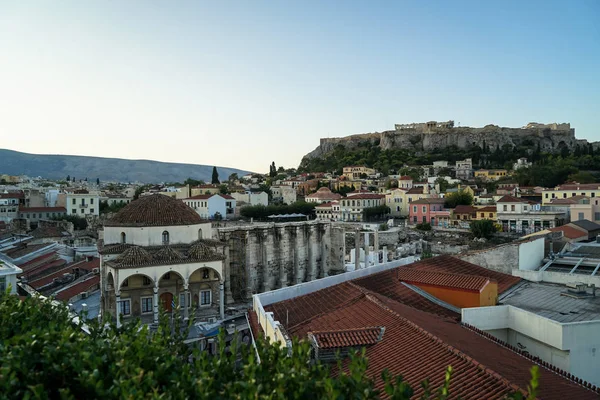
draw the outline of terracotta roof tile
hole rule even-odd
[[[457,214],[471,214],[477,211],[473,206],[467,205],[457,205],[454,209],[454,213]]]
[[[94,276],[86,277],[84,280],[77,283],[58,292],[57,292],[55,296],[57,300],[67,301],[83,292],[97,289],[101,277],[97,274],[92,275]]]
[[[423,194],[423,187],[413,187],[407,191],[407,194]]]
[[[429,285],[454,288],[470,291],[480,291],[490,282],[489,278],[483,276],[469,275],[463,275],[446,273],[435,271],[431,271],[408,268],[398,268],[397,273],[397,278],[404,282]]]
[[[498,283],[498,293],[500,294],[522,280],[518,277],[487,269],[479,266],[448,255],[442,255],[435,257],[426,259],[410,264],[410,268],[450,273],[455,274],[483,276],[490,278]]]
[[[498,203],[526,203],[528,202],[522,199],[509,195],[504,195],[504,196],[500,198],[497,202]]]
[[[569,239],[574,239],[583,237],[587,238],[588,236],[587,232],[568,225],[564,225],[559,227],[549,229],[547,230],[554,232],[563,232],[563,236]]]
[[[443,204],[445,203],[445,199],[441,198],[423,198],[411,202],[410,204]]]
[[[309,332],[308,336],[313,339],[319,348],[324,349],[328,349],[344,347],[355,347],[373,345],[382,339],[384,332],[384,327],[367,327],[363,328],[339,330],[321,331]]]
[[[155,194],[141,197],[137,200],[133,201],[118,212],[115,216],[105,223],[105,226],[167,226],[192,225],[206,223],[194,210],[181,201],[161,194]]]

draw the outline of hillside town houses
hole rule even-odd
[[[358,346],[364,346],[371,361],[367,374],[376,377],[386,368],[396,373],[415,371],[415,383],[443,369],[441,358],[460,366],[455,394],[468,398],[486,398],[526,387],[529,367],[539,365],[543,381],[541,397],[597,398],[600,384],[597,357],[600,304],[596,290],[600,285],[600,184],[567,183],[550,189],[509,182],[511,170],[474,170],[470,159],[456,162],[438,161],[426,168],[409,166],[402,173],[386,176],[367,166],[347,166],[340,174],[284,172],[274,176],[255,174],[218,183],[146,184],[53,181],[23,177],[0,185],[0,288],[20,296],[41,295],[66,303],[74,314],[85,311],[89,319],[105,316],[120,326],[137,320],[154,327],[161,312],[194,321],[193,339],[209,351],[219,328],[242,332],[247,344],[262,336],[289,348],[294,338],[310,340],[315,358],[328,362]],[[456,238],[467,237],[472,223],[490,220],[505,242],[472,247],[455,244]],[[417,365],[412,357],[398,357],[409,351],[416,351],[434,361]],[[332,336],[341,341],[336,347],[326,345]],[[248,209],[267,213],[248,218]],[[480,375],[481,364],[495,373]],[[429,229],[434,236],[414,236]],[[520,168],[527,168],[527,160],[519,160]],[[453,204],[450,200],[458,198],[469,199]]]

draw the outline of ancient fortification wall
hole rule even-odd
[[[561,146],[565,145],[572,149],[577,144],[587,144],[586,140],[575,139],[575,131],[568,123],[560,124],[555,123],[549,124],[530,123],[522,128],[511,128],[488,125],[482,128],[464,127],[455,127],[453,121],[441,122],[432,121],[425,123],[397,124],[395,130],[355,135],[339,138],[321,138],[320,145],[313,151],[304,156],[310,158],[320,157],[332,151],[336,145],[341,144],[350,149],[354,148],[365,141],[378,145],[383,149],[403,148],[418,151],[428,151],[453,146],[464,149],[474,144],[481,146],[484,140],[489,147],[493,149],[497,146],[501,147],[506,144],[516,146],[524,144],[539,146],[544,151],[555,151]],[[595,142],[593,147],[597,147],[600,143]]]

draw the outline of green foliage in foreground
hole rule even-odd
[[[218,356],[214,357],[184,344],[185,330],[177,325],[172,330],[164,314],[157,332],[150,334],[146,327],[136,324],[129,324],[119,329],[111,324],[89,323],[89,334],[84,333],[81,326],[71,322],[67,309],[36,298],[29,298],[21,302],[17,297],[0,294],[0,399],[123,399],[251,399],[376,399],[383,395],[374,388],[374,382],[365,375],[367,361],[363,353],[352,355],[348,370],[331,377],[329,366],[310,362],[310,346],[306,343],[295,342],[291,354],[278,346],[259,341],[256,350],[251,346],[239,345],[239,352],[230,353],[225,344],[224,333],[220,336]],[[399,377],[392,377],[385,371],[381,378],[385,383],[385,395],[395,399],[409,399],[413,392],[410,386]],[[446,399],[451,392],[450,377],[452,369],[448,368],[445,384],[439,389],[429,388],[427,381],[422,384],[428,394],[424,399]],[[537,379],[530,384],[534,395],[537,387]]]

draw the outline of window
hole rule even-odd
[[[515,205],[511,205],[511,211],[515,211]]]
[[[595,192],[592,192],[591,195],[592,198],[595,197]]]
[[[77,213],[76,209],[72,209],[72,214],[76,214]]]
[[[72,199],[72,204],[75,205],[76,203],[76,199]]]
[[[126,243],[126,234],[123,232],[122,231],[120,235],[121,237],[121,243],[124,244]]]
[[[596,221],[600,220],[600,212],[595,212],[594,215],[594,220]]]
[[[141,298],[142,309],[142,313],[149,313],[153,312],[153,298],[151,297],[145,297]]]
[[[503,211],[507,211],[507,205],[503,205]]]
[[[546,199],[548,199],[548,193],[546,193],[545,196]]]
[[[143,285],[150,285],[152,283],[151,279],[145,276],[143,278]]]
[[[400,212],[400,206],[395,207],[397,208],[397,212]]]
[[[94,200],[92,197],[90,200],[90,204],[94,204]]]
[[[167,231],[163,231],[162,236],[162,241],[163,245],[165,245],[169,244],[169,232]]]
[[[480,217],[483,218],[484,218],[485,214],[484,213],[480,213]]]
[[[522,208],[526,211],[528,209],[527,206],[525,206]]]
[[[46,213],[46,218],[49,218],[50,217],[50,213]]]
[[[563,193],[563,198],[567,198],[567,194],[565,193]]]
[[[413,206],[413,212],[416,213],[417,211],[417,206]]]
[[[131,314],[131,300],[129,299],[125,299],[127,300],[122,300],[120,301],[119,310],[120,314],[124,315],[126,316]]]
[[[493,213],[489,213],[489,218],[493,218]]]
[[[94,209],[92,207],[90,210],[90,213],[94,214],[92,213],[94,213]]]
[[[413,222],[416,223],[417,221],[417,216],[414,216],[413,218]]]
[[[187,300],[186,302],[186,298],[185,293],[180,293],[179,299],[179,303],[182,308],[186,308],[184,307],[190,308],[191,304],[191,293],[188,292]]]
[[[423,206],[422,208],[422,212],[425,213],[426,213],[426,206]]]
[[[579,212],[578,215],[578,220],[583,220],[584,218],[584,214],[583,212]]]
[[[198,232],[198,239],[202,239],[203,238],[203,234],[201,229],[199,229]]]
[[[425,223],[427,222],[426,216],[423,216],[422,218],[422,222]]]
[[[122,284],[122,287],[128,287],[128,279],[125,279]]]
[[[200,305],[203,306],[207,306],[211,304],[211,296],[212,294],[210,290],[203,290],[201,291],[200,292]]]
[[[81,214],[84,214],[85,211],[83,210],[85,209],[81,209]]]
[[[35,219],[37,214],[34,213],[33,216],[34,220]]]
[[[208,269],[204,269],[203,271],[202,278],[204,279],[208,279],[210,278],[210,274]]]

